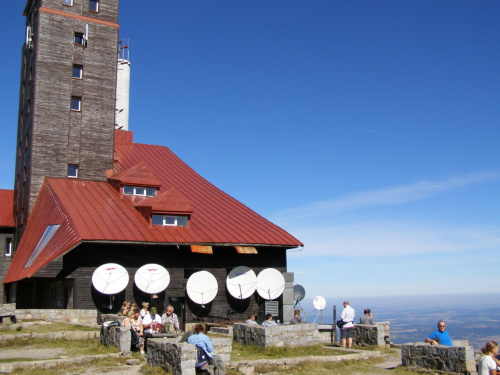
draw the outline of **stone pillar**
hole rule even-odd
[[[294,292],[293,287],[294,277],[294,273],[290,272],[283,273],[285,281],[285,288],[283,294],[283,314],[282,318],[283,322],[289,322],[293,318],[294,314],[293,315],[294,309]]]

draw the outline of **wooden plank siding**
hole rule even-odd
[[[187,322],[192,322],[198,319],[197,315],[204,316],[204,320],[210,322],[226,318],[230,311],[232,320],[245,320],[250,312],[257,312],[259,305],[265,302],[256,295],[249,299],[241,301],[230,296],[226,291],[226,277],[232,268],[243,265],[250,267],[257,274],[265,268],[272,267],[286,273],[286,252],[283,248],[271,247],[258,248],[260,254],[238,254],[234,247],[213,247],[214,254],[203,254],[193,253],[189,246],[140,246],[86,243],[81,245],[57,261],[51,263],[35,274],[34,279],[61,279],[74,280],[73,301],[73,309],[92,309],[96,308],[102,312],[109,312],[101,307],[110,299],[93,290],[91,279],[96,267],[106,263],[118,263],[126,268],[129,274],[129,282],[124,292],[118,295],[114,302],[115,310],[119,308],[123,300],[134,301],[140,306],[143,301],[149,301],[150,295],[143,294],[134,284],[134,274],[144,264],[153,263],[160,264],[170,272],[170,282],[165,292],[159,295],[167,305],[170,297],[186,298],[186,308],[185,317]],[[205,270],[214,275],[218,283],[218,290],[215,300],[203,309],[188,300],[185,288],[188,278],[193,272]],[[52,306],[35,306],[39,308]],[[25,280],[20,283],[30,282]]]

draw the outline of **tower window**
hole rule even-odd
[[[71,100],[71,110],[74,111],[81,111],[81,97],[72,97]]]
[[[175,226],[188,226],[188,216],[184,216],[162,215],[152,215],[152,224],[154,225]]]
[[[83,67],[80,65],[73,65],[73,70],[72,77],[78,79],[82,79],[83,71]]]
[[[69,164],[68,167],[68,177],[71,178],[78,178],[78,165],[73,164]]]
[[[68,6],[73,6],[73,0],[62,0],[62,4]]]
[[[74,37],[74,44],[77,45],[83,45],[84,43],[84,35],[83,33],[75,32]]]
[[[89,11],[96,12],[100,11],[99,10],[99,0],[89,0]]]
[[[12,238],[8,238],[6,239],[5,250],[5,256],[11,256],[12,254]]]

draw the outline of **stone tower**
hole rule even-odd
[[[115,115],[116,77],[119,29],[118,22],[118,0],[28,0],[24,10],[26,21],[26,36],[22,51],[22,57],[14,196],[14,213],[17,231],[16,242],[19,240],[44,177],[89,179],[106,181],[105,170],[112,168]]]

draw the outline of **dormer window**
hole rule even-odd
[[[178,215],[177,216],[173,215],[152,215],[152,223],[153,225],[174,226],[188,226],[188,216]]]
[[[147,196],[149,197],[156,196],[156,194],[157,188],[143,187],[127,186],[123,186],[123,194],[128,195]]]

